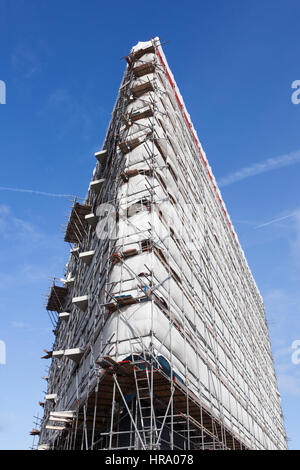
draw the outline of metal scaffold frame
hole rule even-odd
[[[286,448],[286,441],[263,304],[221,198],[211,171],[157,38],[138,45],[126,59],[128,63],[102,150],[96,153],[97,162],[87,196],[83,204],[74,201],[64,239],[72,244],[63,287],[53,285],[46,305],[55,327],[54,347],[43,357],[53,359],[47,377],[48,390],[43,404],[44,414],[39,433],[39,448],[97,450],[147,449],[160,450],[211,450]]]

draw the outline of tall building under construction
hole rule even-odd
[[[215,180],[158,39],[138,43],[126,58],[127,65],[103,146],[95,155],[96,164],[85,201],[74,201],[65,232],[65,241],[70,243],[70,255],[62,283],[53,282],[47,301],[47,308],[55,326],[53,347],[45,352],[44,358],[50,360],[46,394],[40,403],[43,408],[42,426],[31,433],[38,436],[38,449],[159,450],[286,449],[286,437],[263,302],[241,248]]]

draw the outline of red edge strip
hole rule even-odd
[[[172,89],[175,95],[176,100],[179,106],[187,126],[189,130],[201,158],[202,162],[206,168],[209,178],[212,184],[225,217],[234,239],[236,239],[234,231],[232,229],[230,221],[227,213],[223,205],[220,197],[217,191],[216,187],[213,183],[211,174],[207,167],[207,163],[203,155],[199,145],[198,140],[192,131],[192,127],[186,115],[182,104],[175,89],[175,86],[173,82],[166,66],[161,55],[159,50],[157,48],[157,54],[160,60],[162,66],[166,74]]]

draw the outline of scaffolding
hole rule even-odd
[[[108,449],[201,450],[286,449],[286,437],[263,303],[232,225],[216,183],[159,42],[157,37],[146,43],[138,43],[126,58],[127,66],[102,149],[95,153],[96,165],[86,199],[82,205],[74,201],[64,239],[72,244],[63,287],[52,285],[47,305],[55,324],[53,348],[43,357],[52,361],[47,374],[47,393],[42,405],[44,414],[39,432],[39,449]]]

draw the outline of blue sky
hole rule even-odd
[[[0,107],[0,337],[7,345],[7,364],[0,367],[0,449],[25,449],[30,447],[33,416],[41,412],[37,404],[46,388],[42,378],[47,364],[40,359],[43,349],[52,346],[51,326],[44,304],[51,276],[61,277],[67,259],[68,247],[63,241],[63,229],[71,204],[71,198],[5,190],[1,188],[23,189],[58,194],[85,196],[95,161],[93,154],[102,144],[126,62],[122,58],[136,42],[158,35],[162,42],[169,41],[164,47],[167,58],[215,175],[221,186],[222,194],[255,278],[265,302],[290,448],[300,450],[300,365],[291,363],[292,342],[300,338],[300,207],[299,188],[300,166],[300,105],[291,103],[292,81],[300,79],[299,2],[291,0],[194,1],[134,2],[84,0],[0,0],[0,77],[7,85],[7,104]]]

